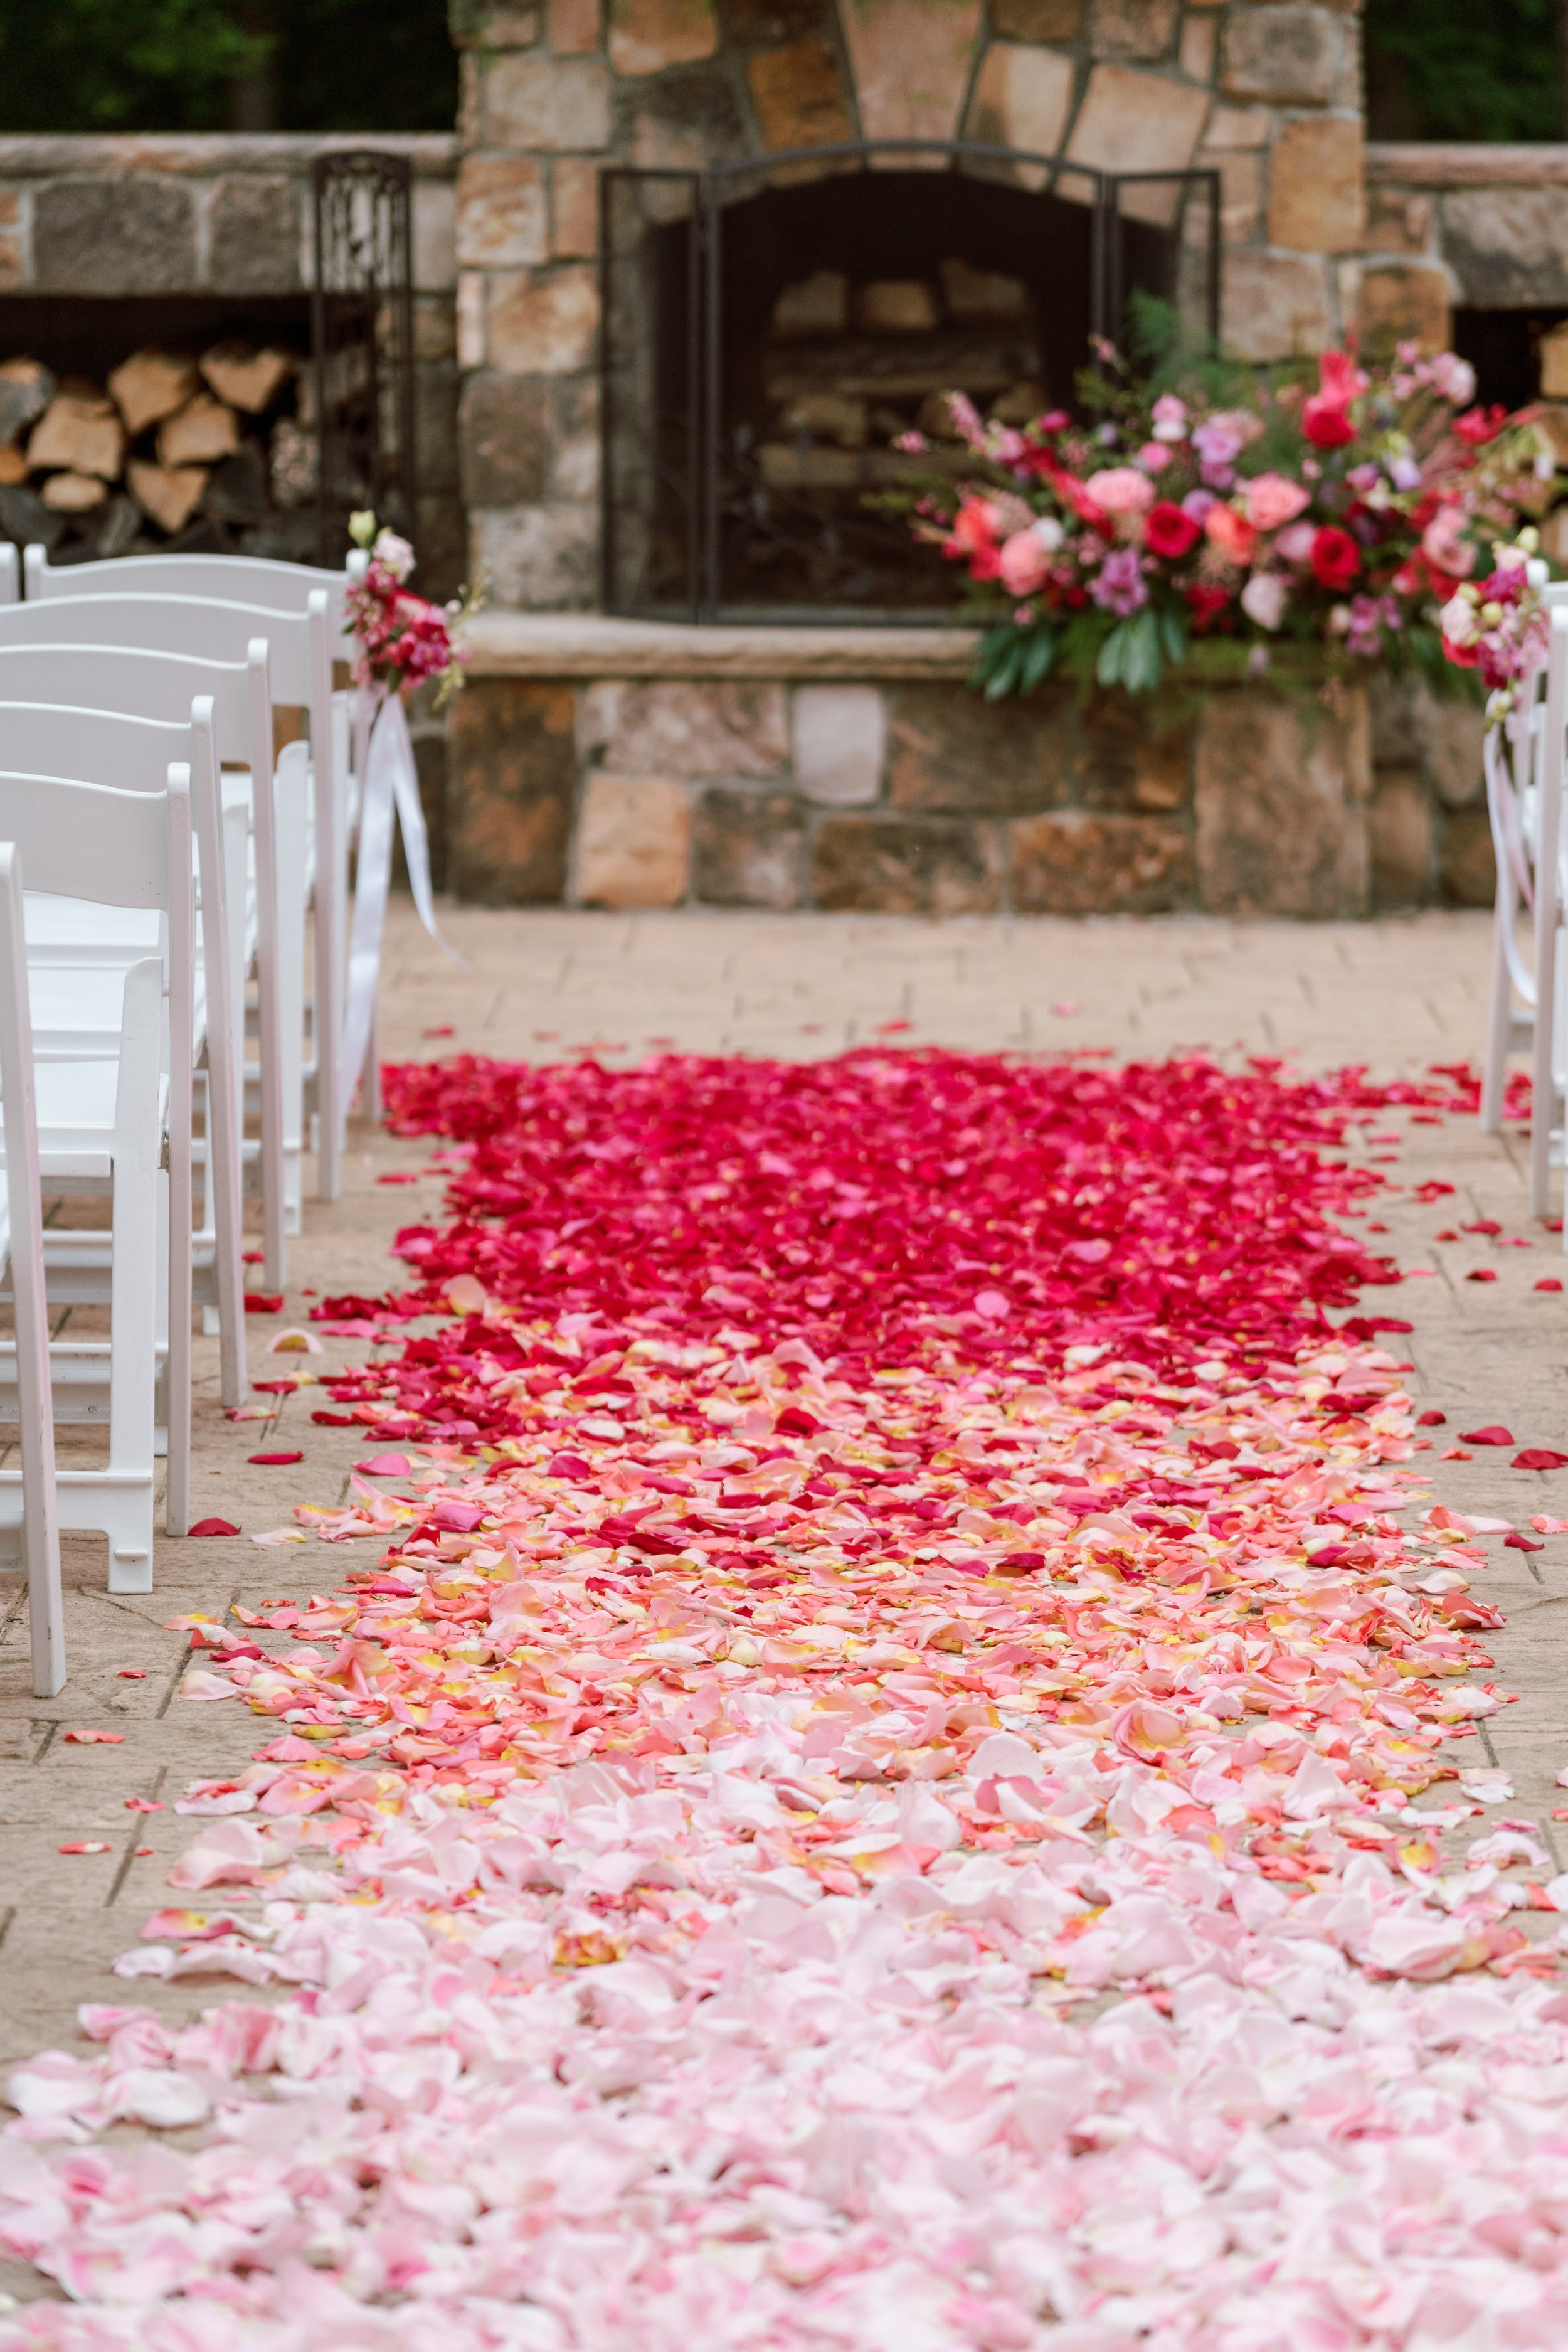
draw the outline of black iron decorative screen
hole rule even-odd
[[[913,141],[809,148],[697,172],[612,167],[601,174],[603,604],[612,613],[706,622],[890,623],[941,619],[957,595],[954,569],[914,544],[904,520],[867,502],[910,481],[916,467],[963,465],[962,445],[943,435],[944,399],[957,390],[986,414],[1020,424],[1051,404],[1069,407],[1095,337],[1121,332],[1128,294],[1139,289],[1176,305],[1191,332],[1213,343],[1218,331],[1218,176],[1211,172],[1113,177],[1054,158],[972,143]],[[895,445],[914,433],[928,443],[917,460]]]
[[[348,520],[356,509],[372,509],[383,523],[412,536],[416,516],[414,371],[412,276],[412,164],[408,158],[363,149],[324,154],[313,165],[315,274],[312,299],[313,365],[310,406],[317,441],[317,495],[320,561],[339,564],[349,546]]]

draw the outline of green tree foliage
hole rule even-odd
[[[457,109],[457,72],[442,0],[274,0],[264,7],[231,0],[0,0],[0,130],[16,133],[224,130],[231,121],[233,88],[242,78],[267,70],[275,96],[275,128],[288,131],[450,130]]]
[[[1364,23],[1371,131],[1375,137],[1482,142],[1554,141],[1563,135],[1562,71],[1559,44],[1562,0],[1367,0]]]

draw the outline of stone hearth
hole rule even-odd
[[[1065,687],[1019,705],[987,705],[965,686],[975,639],[961,629],[695,628],[583,616],[486,614],[470,626],[469,681],[448,722],[446,883],[458,898],[485,904],[564,903],[625,908],[696,905],[914,913],[1142,914],[1171,910],[1324,918],[1434,903],[1489,904],[1493,882],[1475,712],[1386,684],[1350,692],[1336,713],[1310,692],[1249,686],[1138,709],[1119,697],[1078,703]]]

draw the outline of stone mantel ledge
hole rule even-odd
[[[317,155],[367,148],[411,157],[417,178],[455,179],[459,151],[455,135],[442,133],[142,133],[62,135],[20,134],[0,136],[0,182],[141,174],[205,177],[237,175],[307,176]]]
[[[463,632],[468,675],[475,677],[592,678],[720,678],[768,680],[963,678],[974,664],[979,632],[958,626],[709,626],[649,622],[591,614],[541,614],[490,611],[475,616]]]
[[[1513,143],[1429,142],[1370,142],[1365,149],[1365,174],[1368,184],[1433,189],[1568,184],[1568,142]]]

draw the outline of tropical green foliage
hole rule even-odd
[[[269,65],[277,99],[276,127],[281,130],[449,130],[457,111],[457,70],[441,0],[275,0],[267,6],[240,5],[240,0],[0,0],[0,131],[67,132],[214,130],[228,127],[233,83]]]
[[[1366,0],[1365,35],[1373,136],[1489,142],[1553,141],[1563,136],[1562,64],[1559,48],[1562,0]]]

